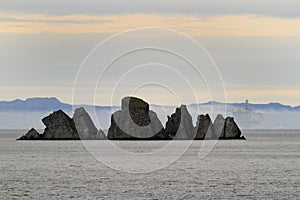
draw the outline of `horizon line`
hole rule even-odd
[[[0,102],[10,102],[17,101],[19,100],[24,102],[31,99],[55,99],[59,101],[60,103],[67,104],[73,106],[84,105],[88,106],[92,106],[94,105],[86,103],[76,104],[74,104],[70,103],[61,101],[58,97],[50,96],[43,96],[45,97],[39,96],[34,96],[36,97],[18,98],[10,100],[0,100]],[[196,104],[207,104],[211,103],[222,104],[246,104],[247,99],[246,98],[244,102],[236,102],[238,101],[232,102],[221,102],[212,100],[212,101],[199,102],[195,102],[187,104],[180,104],[190,106]],[[255,102],[251,103],[249,100],[248,104],[253,105],[260,105],[279,104],[283,106],[290,106],[291,108],[295,108],[300,106],[300,104],[294,106],[289,104],[283,103],[279,101],[265,102],[264,103],[260,102]],[[157,103],[152,104],[148,102],[146,102],[150,104],[148,105],[157,106],[177,106],[179,105],[174,105],[156,104]],[[100,106],[107,107],[115,106],[117,107],[121,105],[102,105],[98,104],[93,106]],[[143,98],[139,97],[137,98],[141,98],[141,99]],[[121,103],[121,98],[120,101]]]

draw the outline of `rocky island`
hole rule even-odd
[[[21,136],[18,140],[99,140],[105,139],[114,140],[200,140],[209,139],[213,140],[220,139],[246,139],[232,117],[225,118],[221,115],[217,116],[213,123],[209,115],[198,115],[195,127],[193,124],[192,118],[188,110],[186,105],[182,105],[178,108],[176,108],[174,113],[169,116],[165,126],[162,125],[155,112],[149,109],[149,104],[143,100],[136,97],[124,97],[121,103],[121,109],[111,115],[111,124],[108,130],[107,137],[101,129],[97,129],[89,115],[83,107],[76,109],[72,119],[61,110],[56,111],[41,120],[46,127],[43,133],[39,134],[34,128],[30,129],[25,135]]]
[[[93,139],[105,139],[106,137],[104,133],[101,129],[98,131],[93,122],[88,114],[83,107],[75,109],[73,118],[71,118],[61,110],[56,111],[46,117],[42,119],[42,121],[46,127],[41,135],[33,128],[26,133],[26,134],[22,136],[17,140],[75,140],[86,139],[84,140]]]

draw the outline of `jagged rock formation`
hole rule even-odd
[[[207,113],[206,115],[199,115],[197,118],[196,129],[196,133],[195,140],[212,139],[217,139],[216,135],[215,134],[214,128],[210,117]]]
[[[105,139],[105,135],[101,129],[98,131],[92,120],[89,115],[85,110],[83,107],[81,107],[76,109],[73,116],[73,120],[78,134],[80,138],[81,139],[85,140],[86,139]]]
[[[227,117],[225,120],[224,117],[222,115],[218,115],[215,120],[214,123],[214,128],[216,136],[220,138],[218,139],[245,139],[244,135],[243,137],[242,134],[242,133],[238,126],[235,122],[233,117]]]
[[[144,140],[148,139],[155,140],[177,139],[182,140],[188,140],[219,139],[246,139],[232,117],[227,117],[226,119],[221,115],[217,116],[213,124],[209,115],[199,115],[197,118],[196,129],[193,125],[192,117],[188,111],[187,106],[182,105],[178,108],[176,108],[175,113],[168,117],[165,130],[155,112],[149,110],[149,104],[141,99],[134,97],[126,97],[122,99],[121,110],[115,112],[111,117],[111,125],[108,131],[108,139],[115,140],[135,140],[140,139]],[[61,110],[56,111],[44,118],[42,120],[46,127],[42,135],[40,134],[33,128],[17,140],[67,140],[90,139],[107,139],[103,131],[97,129],[89,115],[84,108],[76,109],[72,119]]]
[[[58,140],[59,139],[80,139],[76,129],[74,121],[66,114],[61,110],[59,110],[54,112],[48,116],[42,119],[42,121],[45,125],[46,127],[43,134],[41,136],[42,139]]]
[[[190,139],[194,139],[195,133],[195,128],[193,125],[192,117],[191,116],[187,109],[186,105],[181,105],[180,108],[176,108],[175,113],[174,113],[170,116],[168,116],[168,120],[166,123],[165,133],[169,138],[174,139],[181,139],[185,140]]]
[[[167,139],[163,132],[163,127],[155,112],[149,110],[149,104],[142,100],[138,98],[134,97],[126,97],[122,99],[122,103],[121,110],[114,113],[111,117],[111,125],[108,131],[108,139],[114,140],[129,139]]]
[[[241,137],[242,132],[241,131],[235,122],[233,117],[227,117],[225,120],[224,133],[225,131],[225,139],[244,139],[244,137]]]
[[[209,115],[207,113],[205,116],[203,115],[198,116],[197,120],[196,129],[196,135],[195,139],[197,140],[208,139],[245,139],[245,137],[240,135],[242,134],[242,133],[237,124],[235,123],[234,118],[228,116],[225,120],[223,116],[219,114],[216,118],[213,124],[212,123]]]
[[[36,140],[40,139],[40,134],[33,128],[29,130],[26,134],[22,136],[18,139],[16,140]]]
[[[66,114],[61,110],[56,111],[44,118],[42,120],[46,127],[43,134],[39,134],[33,127],[30,131],[17,140],[77,140],[82,139],[84,140],[89,139],[93,139],[97,140],[102,139],[106,139],[104,132],[100,129],[98,131],[89,115],[84,108],[79,108],[74,111],[73,120]]]
[[[214,129],[216,137],[220,139],[224,139],[225,137],[225,130],[224,125],[225,127],[225,121],[224,117],[220,114],[218,114],[213,124]]]

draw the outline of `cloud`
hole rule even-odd
[[[14,17],[0,17],[0,22],[12,22],[31,23],[40,23],[59,24],[83,24],[108,23],[112,22],[111,20],[91,19],[59,19],[55,20],[51,19],[25,19]]]
[[[229,95],[234,101],[241,95],[241,100],[248,96],[260,101],[268,100],[267,97],[293,103],[299,102],[299,96],[295,95],[299,89],[299,61],[297,52],[299,52],[300,16],[300,0],[294,0],[212,0],[208,1],[194,0],[117,0],[92,0],[88,1],[80,0],[51,0],[46,1],[36,0],[0,0],[0,42],[1,46],[0,65],[2,71],[0,80],[3,97],[44,96],[58,96],[67,101],[71,93],[71,86],[78,66],[88,51],[92,47],[104,38],[99,39],[99,35],[108,35],[132,28],[150,26],[162,27],[174,29],[194,37],[199,37],[202,42],[204,36],[215,36],[204,42],[219,65],[226,84],[229,89]],[[265,93],[271,89],[275,90],[271,93]],[[237,37],[242,37],[238,42]],[[177,41],[169,41],[173,44]],[[244,94],[239,90],[245,90]],[[53,34],[43,34],[48,32]]]
[[[190,0],[185,1],[179,0],[129,0],[105,0],[95,1],[73,0],[51,0],[46,1],[36,0],[0,0],[0,10],[7,12],[26,13],[34,13],[56,15],[85,14],[107,15],[124,14],[180,14],[197,15],[201,16],[206,15],[226,15],[247,14],[271,16],[286,18],[296,18],[300,17],[299,6],[300,8],[300,0],[263,0],[212,0],[208,1]]]

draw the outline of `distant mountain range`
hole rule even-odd
[[[74,105],[63,103],[56,98],[52,97],[53,98],[29,98],[25,100],[0,101],[0,129],[28,129],[32,127],[43,129],[44,125],[41,121],[42,118],[48,115],[53,111],[61,109],[71,117],[75,108],[84,107],[90,115],[98,128],[102,128],[104,130],[109,128],[111,120],[111,114],[120,109],[120,106],[108,106],[78,105]],[[248,103],[248,107],[254,112],[258,112],[264,115],[263,119],[258,123],[251,126],[254,129],[266,128],[271,129],[281,128],[292,129],[300,129],[299,119],[300,121],[300,106],[293,107],[288,105],[283,105],[279,103],[255,104]],[[194,103],[187,106],[195,124],[198,115],[209,113],[213,121],[218,113],[225,115],[226,116],[233,116],[233,112],[239,110],[243,110],[247,103],[223,103],[212,101],[211,102],[201,103]],[[150,109],[156,112],[162,123],[165,124],[168,116],[174,113],[176,107],[181,105],[173,106],[165,106],[150,104]],[[224,109],[226,105],[226,111]],[[243,128],[247,128],[242,126],[241,126]]]
[[[45,98],[35,97],[37,98],[29,98],[25,100],[18,99],[11,101],[0,101],[0,112],[9,112],[18,111],[22,112],[26,111],[31,112],[50,111],[54,111],[60,109],[65,110],[63,111],[70,112],[72,109],[72,107],[76,108],[81,106],[86,107],[93,107],[95,106],[87,105],[73,105],[65,103],[63,103],[55,97]],[[96,109],[106,109],[117,108],[117,106],[109,107],[111,106],[96,106]]]
[[[247,104],[250,109],[256,111],[298,111],[300,110],[300,106],[293,107],[289,105],[285,105],[278,103],[257,104],[253,104],[249,103]],[[191,104],[190,106],[199,106],[208,105],[206,106],[213,105],[220,105],[220,106],[224,105],[225,103],[222,103],[213,101],[211,102],[195,104]],[[240,108],[245,108],[246,104],[247,103],[226,103],[227,106],[231,107]]]
[[[119,108],[118,106],[114,107],[106,106],[96,106],[96,107],[88,105],[76,105],[72,106],[71,104],[63,103],[56,98],[52,97],[50,98],[29,98],[25,100],[21,100],[19,99],[11,101],[0,101],[0,129],[27,129],[31,127],[43,128],[44,126],[40,120],[52,112],[60,109],[67,113],[72,118],[74,108],[84,107],[90,114],[93,119],[97,125],[106,128],[110,125],[110,115]],[[97,118],[101,117],[101,121],[100,119],[98,124]]]
[[[0,101],[0,112],[5,112],[20,111],[22,112],[27,111],[31,112],[46,111],[52,111],[60,109],[64,110],[69,113],[72,109],[72,104],[63,103],[55,97],[50,98],[30,98],[23,100],[18,99],[11,101]],[[253,104],[249,103],[248,106],[251,109],[255,111],[300,111],[300,106],[293,107],[289,105],[285,105],[278,103],[257,104]],[[196,103],[188,105],[189,108],[195,108],[198,106],[202,107],[203,106],[224,106],[225,103],[215,102],[214,100],[210,102],[202,103]],[[246,105],[246,103],[226,103],[227,108],[244,108]],[[106,106],[95,106],[96,110],[101,109],[118,109],[120,106],[112,106],[114,107]],[[85,107],[95,107],[90,105],[74,105],[74,107],[84,106]],[[152,105],[154,108],[160,105]],[[175,106],[170,106],[173,107]]]

